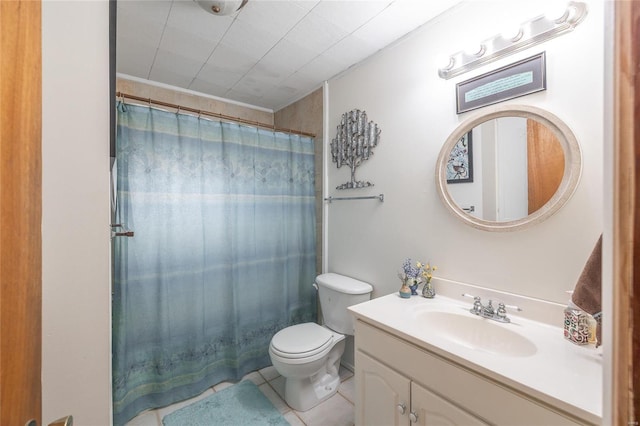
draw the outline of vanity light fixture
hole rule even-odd
[[[448,79],[521,50],[543,42],[552,38],[573,30],[587,16],[587,5],[582,2],[570,1],[559,18],[545,15],[539,16],[522,24],[517,32],[499,34],[489,39],[483,41],[472,51],[460,51],[450,55],[448,65],[438,70],[439,76],[444,79]]]
[[[245,6],[248,0],[192,0],[195,2],[203,9],[207,12],[217,16],[221,16],[228,15],[238,12],[241,8]]]

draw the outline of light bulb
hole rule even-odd
[[[481,45],[468,46],[464,51],[467,55],[476,56],[481,56],[485,53],[486,49],[487,48],[483,45],[485,44],[479,44]]]
[[[545,10],[545,16],[550,20],[563,22],[567,20],[568,16],[567,9],[567,2],[561,1],[556,1],[551,2],[546,5]]]
[[[436,58],[436,64],[442,69],[448,70],[452,68],[455,64],[455,60],[453,56],[440,54]]]
[[[572,22],[576,20],[577,19],[578,11],[575,6],[569,6],[568,5],[566,22]]]
[[[500,34],[503,39],[511,41],[511,42],[515,42],[521,39],[523,35],[523,30],[518,26],[512,26],[504,28],[503,29]]]

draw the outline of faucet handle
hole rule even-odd
[[[508,321],[506,307],[504,303],[498,303],[498,308],[495,314],[496,318],[499,320],[504,321]]]
[[[511,305],[505,305],[505,304],[501,302],[498,304],[498,308],[495,314],[496,320],[507,323],[511,320],[507,317],[507,313],[506,308],[508,307],[517,311],[522,311],[522,309],[517,306]]]
[[[476,315],[481,315],[483,310],[483,307],[481,303],[481,298],[478,296],[474,296],[469,294],[463,293],[462,296],[467,297],[473,298],[474,302],[473,306],[470,310],[470,312]]]

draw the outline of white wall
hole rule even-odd
[[[373,182],[375,186],[371,189],[338,191],[334,187],[350,179],[347,168],[336,169],[329,154],[326,194],[334,196],[384,194],[386,201],[337,201],[327,207],[327,228],[328,271],[343,273],[372,283],[378,296],[397,291],[400,284],[396,274],[405,256],[431,262],[439,266],[438,276],[453,280],[563,303],[569,298],[564,291],[573,288],[603,226],[602,198],[604,17],[602,1],[589,1],[589,14],[575,31],[449,80],[438,78],[436,59],[496,34],[509,20],[516,24],[540,14],[535,1],[465,2],[422,27],[400,42],[329,82],[328,140],[334,137],[341,114],[355,108],[363,109],[382,129],[381,140],[373,157],[357,169],[356,178]],[[435,163],[441,147],[449,134],[464,120],[478,111],[455,115],[455,84],[542,51],[546,51],[547,90],[504,103],[533,105],[548,110],[564,121],[575,133],[583,151],[583,174],[576,192],[562,210],[542,223],[522,231],[496,233],[481,231],[463,224],[448,213],[437,195],[435,181]]]
[[[497,167],[495,171],[497,175],[498,185],[497,189],[498,207],[498,220],[503,221],[516,220],[528,216],[528,199],[527,132],[527,120],[519,117],[504,117],[495,121],[497,150]]]
[[[110,371],[111,363],[110,328],[110,309],[109,188],[109,64],[108,1],[79,2],[48,0],[42,6],[43,76],[43,133],[42,140],[43,170],[43,214],[42,233],[43,255],[43,351],[42,374],[43,424],[72,413],[76,425],[108,425],[111,421]]]

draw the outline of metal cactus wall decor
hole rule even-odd
[[[336,187],[336,189],[344,189],[361,188],[373,186],[373,183],[366,181],[357,181],[355,177],[356,168],[366,160],[373,154],[373,148],[377,146],[381,131],[376,123],[372,121],[367,122],[367,116],[365,111],[355,109],[342,115],[340,123],[337,127],[337,134],[330,144],[332,159],[339,169],[344,164],[350,167],[352,180]]]

